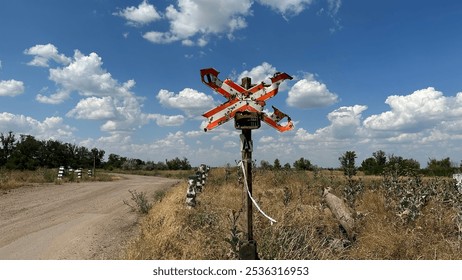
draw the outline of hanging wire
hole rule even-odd
[[[238,165],[241,167],[244,175],[244,185],[246,189],[248,195],[253,203],[262,215],[268,219],[269,221],[270,219],[271,226],[272,224],[277,222],[276,220],[272,218],[262,211],[258,204],[254,199],[251,194],[248,187],[247,181],[245,168],[243,162],[244,161],[240,161]]]

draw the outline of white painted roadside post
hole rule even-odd
[[[58,180],[62,180],[64,175],[65,170],[64,166],[60,166],[58,170]]]
[[[247,77],[242,79],[242,85],[239,85],[228,79],[221,81],[218,77],[219,72],[211,67],[206,69],[201,69],[200,72],[202,82],[227,99],[226,102],[203,114],[208,120],[208,124],[204,129],[206,132],[234,118],[236,129],[240,129],[243,133],[240,135],[241,143],[242,165],[245,180],[244,185],[247,190],[247,242],[240,247],[239,254],[240,259],[254,260],[258,259],[257,244],[253,237],[253,224],[252,203],[255,203],[257,209],[273,222],[274,220],[262,212],[252,197],[252,158],[253,144],[251,134],[251,130],[260,128],[262,120],[266,123],[280,132],[284,132],[295,128],[290,117],[273,106],[274,112],[268,116],[263,110],[267,100],[273,97],[278,93],[279,85],[286,79],[293,79],[288,74],[277,72],[271,79],[271,84],[266,84],[262,82],[256,85],[251,85],[251,78]],[[287,124],[282,125],[278,122],[287,117]]]
[[[205,164],[201,164],[194,175],[189,176],[188,181],[188,185],[186,197],[186,204],[191,208],[196,206],[196,196],[197,194],[202,192],[205,185],[207,172],[209,170]]]
[[[459,193],[462,193],[462,173],[456,173],[458,174],[453,174],[453,179],[456,180],[456,185]]]
[[[198,173],[200,176],[203,189],[205,186],[207,174],[208,170],[207,172],[207,166],[205,164],[201,164],[198,169]]]
[[[190,176],[188,179],[188,187],[186,197],[186,203],[188,206],[189,207],[195,207],[196,205],[196,193],[195,189],[196,185],[196,176]]]
[[[195,177],[196,175],[196,192],[201,193],[203,190],[203,186],[201,177],[202,177],[200,172],[198,171],[197,170]]]
[[[83,169],[79,168],[75,170],[75,172],[77,175],[77,179],[80,180],[82,179],[82,170]]]

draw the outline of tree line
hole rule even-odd
[[[451,176],[455,173],[459,173],[461,170],[462,164],[457,165],[448,157],[441,159],[429,158],[426,168],[420,168],[420,163],[412,158],[408,159],[398,156],[392,154],[387,156],[384,151],[378,150],[371,155],[373,156],[363,160],[359,169],[367,175],[379,175],[384,173],[382,172],[392,171],[398,173],[397,175],[405,175],[409,173],[419,173],[423,175],[434,176]]]
[[[143,161],[143,160],[124,157],[116,154],[110,154],[106,163],[105,164],[105,168],[111,170],[115,169],[132,170],[149,170],[147,171],[156,170],[188,170],[193,169],[187,158],[181,159],[177,157],[169,160],[155,162],[153,161]]]
[[[124,157],[116,154],[110,154],[107,161],[104,161],[105,151],[97,148],[89,149],[85,147],[63,142],[56,140],[37,140],[34,136],[21,134],[18,138],[12,131],[5,133],[0,133],[0,168],[16,170],[35,170],[40,167],[47,168],[57,168],[61,166],[77,168],[103,168],[112,170],[114,169],[137,170],[141,169],[146,170],[188,170],[192,168],[187,158],[180,159],[177,157],[174,159],[156,162]]]
[[[64,143],[57,140],[37,140],[34,136],[22,134],[18,137],[10,131],[8,134],[0,133],[0,167],[4,167],[8,169],[23,170],[34,170],[40,167],[51,168],[56,168],[60,166],[85,167],[94,167],[98,168],[102,167],[105,151],[94,148],[90,150],[88,148],[68,143]]]
[[[452,174],[461,172],[462,168],[462,163],[458,166],[452,162],[450,158],[437,159],[431,158],[428,160],[426,168],[421,168],[420,164],[417,160],[410,158],[405,158],[391,154],[387,155],[384,151],[379,150],[372,153],[372,156],[363,160],[358,167],[356,163],[357,156],[355,151],[347,151],[339,157],[339,165],[338,169],[343,171],[344,175],[348,177],[356,175],[357,171],[362,171],[366,175],[381,175],[387,172],[392,172],[399,176],[414,174],[419,174],[431,176],[452,176]],[[260,168],[268,170],[290,169],[301,170],[309,170],[311,171],[319,169],[319,167],[311,163],[309,159],[302,157],[291,165],[287,163],[283,166],[281,166],[279,159],[275,159],[273,164],[265,160],[260,161]]]
[[[0,133],[0,167],[19,170],[34,170],[40,167],[49,168],[56,168],[63,166],[90,168],[120,169],[129,170],[188,170],[192,168],[187,158],[175,158],[168,160],[155,162],[125,157],[115,154],[109,154],[107,161],[104,161],[105,151],[97,148],[89,149],[85,147],[56,140],[37,140],[34,136],[21,134],[18,138],[12,131],[7,133]],[[370,157],[363,160],[360,166],[356,166],[356,153],[352,151],[347,151],[339,157],[339,169],[343,170],[344,174],[349,177],[355,175],[357,171],[362,171],[367,175],[378,175],[392,171],[400,175],[405,175],[411,172],[432,176],[448,176],[461,171],[462,165],[456,166],[449,157],[441,159],[429,159],[426,168],[421,169],[419,162],[411,158],[409,159],[394,155],[387,155],[383,150],[378,150]],[[278,158],[272,164],[264,159],[260,163],[260,168],[270,170],[286,169],[305,170],[315,170],[320,168],[311,163],[309,159],[302,157],[292,164],[286,163],[282,166]]]

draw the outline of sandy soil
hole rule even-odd
[[[43,259],[55,260],[62,259],[84,260],[93,259],[119,259],[126,243],[137,234],[137,222],[139,218],[139,214],[130,211],[129,207],[123,203],[124,199],[132,204],[130,190],[146,193],[149,200],[153,202],[153,195],[156,191],[173,185],[179,180],[155,177],[128,175],[123,175],[123,179],[110,182],[100,182],[68,183],[60,185],[53,184],[19,188],[0,194],[0,259],[34,260]]]

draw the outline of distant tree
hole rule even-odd
[[[1,166],[5,165],[9,157],[10,157],[14,150],[16,145],[16,141],[15,136],[11,130],[6,136],[2,132],[0,135],[0,166]]]
[[[361,164],[361,168],[360,169],[365,172],[366,175],[378,175],[382,173],[383,172],[387,162],[387,158],[384,151],[380,150],[373,153],[373,157],[368,158],[364,160]]]
[[[357,157],[355,152],[353,151],[346,151],[339,159],[344,175],[350,178],[355,175],[356,175],[357,170],[355,166],[355,160]]]
[[[311,170],[312,168],[311,162],[309,160],[302,157],[299,160],[295,161],[293,165],[296,170]]]
[[[272,166],[269,162],[265,160],[261,160],[260,163],[260,168],[264,170],[271,170],[272,168]]]
[[[111,153],[108,157],[108,159],[106,163],[106,168],[111,169],[116,169],[121,168],[123,163],[128,159],[124,157],[122,157],[119,155]]]
[[[20,135],[20,139],[6,163],[6,167],[9,169],[30,170],[34,170],[40,166],[40,154],[42,143],[36,140],[33,136],[27,135]]]
[[[170,160],[166,160],[166,164],[168,169],[171,170],[189,170],[192,168],[187,158],[184,157],[182,160],[177,157],[175,158]]]
[[[380,173],[378,171],[376,159],[372,157],[369,158],[366,158],[366,159],[362,161],[360,169],[362,171],[367,175],[376,175]]]
[[[433,158],[428,160],[426,170],[429,175],[440,176],[450,176],[454,173],[455,169],[452,165],[451,161],[449,157],[439,160]]]
[[[403,167],[408,170],[413,172],[417,172],[420,171],[420,164],[417,160],[410,158],[412,159],[404,159],[403,162]]]
[[[395,175],[400,176],[404,176],[412,174],[415,174],[420,171],[420,166],[419,162],[413,159],[405,159],[401,156],[389,155],[388,158],[385,169],[386,172],[393,172]]]
[[[280,170],[282,167],[280,163],[279,159],[275,158],[277,159],[274,160],[273,167],[275,170]]]
[[[94,163],[96,168],[101,168],[102,166],[105,153],[105,151],[104,150],[100,150],[96,148],[93,148],[91,151],[90,165],[88,166],[93,166]]]
[[[155,163],[152,161],[147,161],[142,168],[144,170],[150,171],[155,170]]]
[[[54,168],[61,166],[67,166],[71,165],[71,160],[68,155],[65,149],[65,145],[61,142],[56,140],[47,140],[44,144],[44,150],[45,150],[43,158],[44,165],[45,167]]]
[[[164,162],[160,161],[156,163],[154,168],[157,170],[167,170],[168,168],[168,167]]]
[[[129,158],[131,159],[128,159],[122,163],[121,168],[124,170],[136,170],[140,169],[140,160],[136,159],[135,159]]]
[[[378,166],[383,168],[385,165],[387,161],[387,158],[385,152],[381,150],[379,150],[373,153],[374,160],[375,159]]]
[[[284,169],[289,170],[291,169],[291,167],[290,163],[285,163],[284,168]]]

